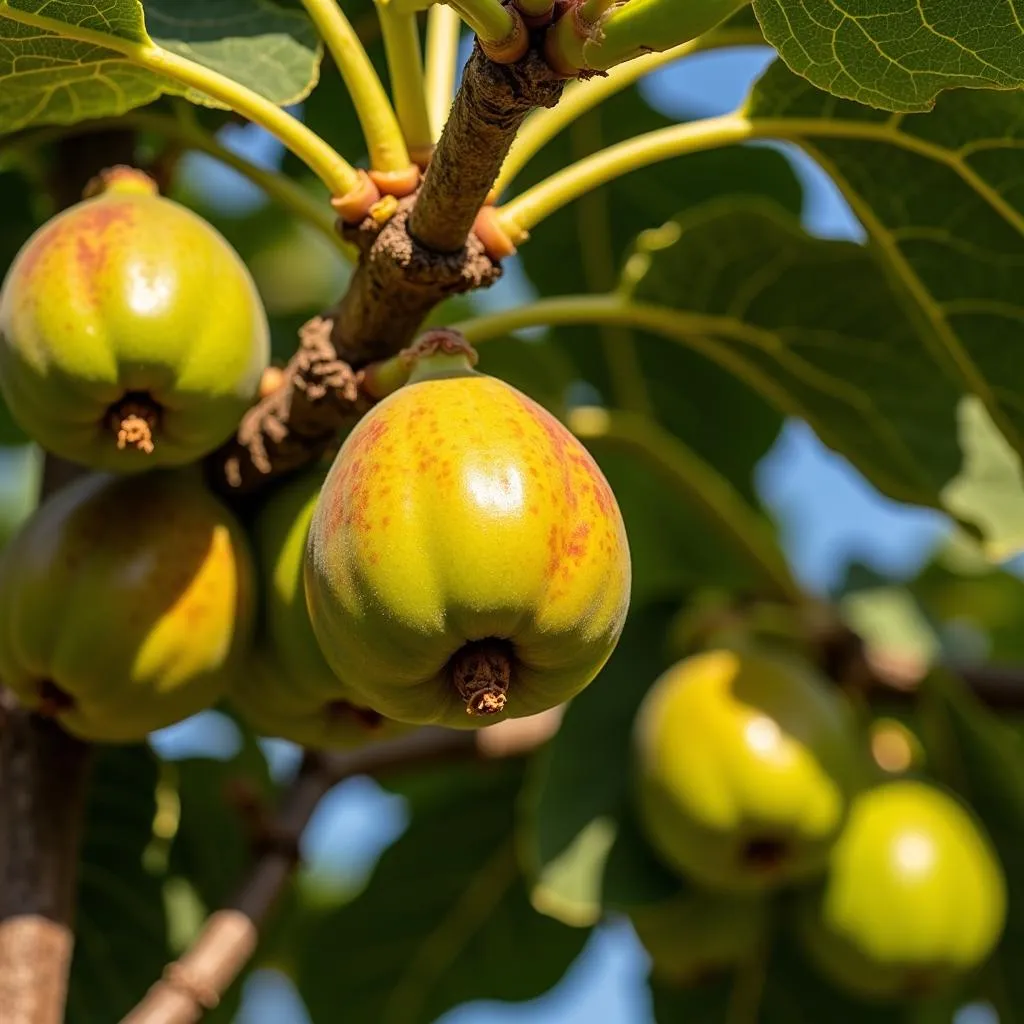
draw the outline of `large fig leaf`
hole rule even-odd
[[[162,892],[163,876],[157,867],[150,868],[144,855],[153,840],[158,771],[156,760],[148,746],[98,747],[91,783],[80,862],[74,950],[67,1005],[67,1024],[92,1024],[120,1019],[148,990],[171,958],[167,938],[167,924]]]
[[[430,1024],[451,1007],[476,999],[525,1000],[539,995],[555,984],[581,949],[587,933],[566,927],[532,910],[516,859],[513,834],[514,804],[523,776],[519,765],[494,763],[451,771],[411,797],[412,819],[408,832],[384,854],[366,890],[351,903],[327,912],[303,934],[296,958],[296,982],[315,1024],[334,1024],[341,1009],[347,1019],[385,1024]]]
[[[963,446],[992,447],[976,409],[964,405],[954,420],[951,393],[969,396],[1018,456],[1024,449],[1023,363],[1015,356],[1024,310],[1020,302],[1018,280],[1024,260],[1024,194],[1019,187],[1019,150],[1024,131],[1022,94],[961,90],[943,95],[931,114],[887,114],[819,92],[776,62],[756,86],[742,115],[756,135],[790,139],[802,147],[832,176],[867,232],[872,256],[893,290],[891,313],[879,318],[876,335],[899,330],[886,355],[866,347],[852,378],[865,409],[877,409],[901,379],[905,406],[901,423],[891,417],[895,441],[912,450],[934,485],[958,458],[957,432],[964,436]],[[852,304],[863,302],[864,284],[835,279],[827,296],[840,315]],[[849,430],[818,415],[817,420],[842,450],[864,466]],[[978,521],[983,503],[977,487],[953,500],[958,514]],[[823,344],[817,357],[808,357],[814,370],[836,373],[837,345]],[[1019,487],[1019,464],[1016,482],[1009,478],[1012,466],[999,469],[1006,487]],[[834,403],[839,417],[849,400]],[[975,459],[991,470],[992,458]],[[892,317],[905,323],[894,328]]]
[[[285,104],[300,101],[317,82],[320,48],[313,26],[301,11],[285,10],[271,0],[145,0],[108,0],[104,3],[76,3],[65,0],[0,0],[0,133],[15,131],[37,124],[71,124],[88,119],[119,115],[169,92],[187,95],[193,102],[218,106],[211,98],[143,68],[133,61],[133,53],[153,43],[232,78],[276,103]]]
[[[929,109],[942,89],[1015,89],[1024,84],[1024,24],[1012,3],[975,3],[958,0],[919,0],[915,4],[896,0],[868,0],[860,3],[838,4],[831,0],[752,0],[767,41],[776,48],[792,70],[835,95],[891,111],[921,111]]]

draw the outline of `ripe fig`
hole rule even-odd
[[[259,513],[254,526],[258,570],[261,578],[263,644],[233,681],[229,698],[238,711],[259,733],[286,739],[313,748],[347,748],[398,734],[409,729],[355,703],[352,696],[326,663],[310,623],[303,580],[303,561],[309,526],[328,466],[321,464],[302,474],[277,491]]]
[[[211,706],[221,697],[249,643],[253,613],[253,568],[241,528],[191,471],[158,471],[133,479],[90,473],[50,496],[27,521],[0,557],[0,680],[28,707],[56,718],[66,730],[85,739],[112,742],[138,741],[150,732]]]
[[[863,762],[848,709],[838,692],[821,681],[809,666],[776,654],[719,649],[684,658],[660,677],[644,699],[635,726],[635,788],[638,818],[655,851],[672,867],[709,888],[751,892],[823,870],[829,849],[845,818],[850,797],[859,784]]]
[[[44,225],[21,247],[0,288],[0,389],[16,422],[48,451],[95,469],[123,472],[189,463],[211,451],[231,434],[254,397],[269,356],[269,329],[262,305],[246,265],[219,232],[190,210],[156,194],[155,185],[142,173],[122,167],[106,174],[102,192],[60,213]]]
[[[307,598],[313,626],[327,661],[342,681],[370,707],[395,720],[470,728],[540,712],[573,697],[593,679],[616,646],[629,604],[630,561],[623,521],[610,487],[588,452],[551,414],[506,383],[473,370],[474,351],[445,331],[424,337],[410,381],[372,408],[347,437],[327,477],[311,524],[306,559]]]
[[[768,920],[768,903],[760,898],[708,892],[704,890],[690,890],[666,902],[635,908],[630,911],[630,918],[638,938],[651,958],[651,977],[663,983],[683,987],[700,983],[722,972],[726,972],[755,954],[765,939]]]
[[[910,779],[887,782],[863,793],[854,803],[846,826],[832,851],[829,872],[823,884],[804,895],[799,928],[809,956],[827,978],[856,995],[880,1001],[932,995],[984,962],[1002,933],[1006,911],[1006,891],[1003,870],[980,824],[957,800],[931,785]]]

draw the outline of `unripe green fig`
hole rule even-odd
[[[132,479],[90,473],[51,495],[22,527],[0,557],[0,680],[29,708],[55,717],[66,730],[86,740],[129,743],[217,703],[249,645],[254,607],[253,570],[245,538],[230,512],[206,490],[192,471],[160,471]]]
[[[980,824],[957,800],[931,785],[910,779],[887,782],[864,792],[853,805],[847,825],[831,853],[829,874],[823,884],[804,895],[800,918],[800,932],[809,957],[831,981],[857,995],[881,1001],[923,997],[937,992],[979,965],[990,955],[1002,932],[1006,911],[1006,891],[1003,870]]]
[[[377,713],[353,703],[353,696],[326,663],[310,623],[303,580],[303,561],[309,526],[328,466],[321,464],[303,473],[278,490],[261,509],[253,526],[262,599],[262,644],[249,663],[232,681],[230,701],[246,721],[261,734],[280,737],[315,749],[352,747],[405,732],[410,728],[388,720]]]
[[[307,596],[313,627],[329,665],[361,701],[387,717],[411,723],[470,728],[541,712],[573,697],[597,675],[617,643],[629,605],[630,563],[624,524],[609,485],[588,452],[551,414],[508,384],[472,370],[471,358],[450,335],[437,332],[425,337],[410,381],[375,406],[348,435],[327,477],[311,524],[306,559]]]
[[[651,977],[661,983],[683,987],[700,983],[720,973],[728,971],[755,955],[765,940],[768,921],[768,903],[762,898],[715,893],[694,889],[662,903],[633,908],[629,915],[638,938],[651,958]]]
[[[62,212],[43,225],[21,248],[0,287],[0,389],[15,421],[48,451],[95,469],[124,472],[189,463],[213,450],[234,431],[242,414],[254,398],[269,357],[269,327],[252,279],[240,257],[214,228],[187,208],[156,194],[155,186],[142,174],[123,167],[107,173],[102,192]]]
[[[654,849],[668,865],[708,888],[752,892],[809,875],[824,868],[830,846],[841,828],[864,766],[849,710],[840,695],[817,676],[810,666],[775,653],[718,649],[682,659],[655,682],[640,708],[635,727],[635,792],[638,820]]]

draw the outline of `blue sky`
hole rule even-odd
[[[911,573],[947,527],[942,517],[931,511],[907,508],[882,498],[844,460],[825,449],[806,426],[792,422],[758,469],[757,483],[766,504],[780,524],[783,539],[798,576],[810,587],[822,591],[839,579],[846,563],[853,558],[896,574]],[[643,983],[647,962],[627,926],[617,925],[596,931],[583,954],[555,990],[532,1004],[510,1006],[471,1003],[442,1017],[441,1024],[648,1024],[652,1019]],[[317,813],[304,838],[304,850],[314,868],[348,879],[368,871],[381,850],[400,834],[405,817],[401,799],[385,794],[368,779],[353,779],[332,792]],[[766,50],[752,48],[737,52],[701,55],[652,75],[643,87],[651,103],[671,116],[715,115],[734,108],[771,57]],[[814,165],[791,147],[780,147],[791,159],[807,190],[806,227],[825,237],[861,239],[862,231],[833,187]],[[268,972],[251,979],[240,1024],[305,1024],[306,1017],[286,981]],[[231,742],[214,718],[207,715],[203,721],[186,723],[157,737],[158,747],[177,756]],[[199,159],[194,168],[218,199],[240,207],[260,201],[260,195],[230,172]],[[251,155],[272,163],[279,153],[275,142],[249,130],[234,130],[233,137]],[[487,296],[488,306],[513,301],[521,295],[521,279],[513,273]],[[294,768],[296,751],[285,743],[272,744],[273,762],[283,774]],[[963,1024],[989,1024],[991,1018],[982,1014]]]

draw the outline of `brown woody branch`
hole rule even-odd
[[[529,719],[508,721],[480,732],[425,728],[398,739],[373,745],[348,753],[308,754],[297,778],[282,798],[278,812],[261,844],[261,855],[231,906],[211,915],[192,947],[165,971],[163,977],[121,1024],[195,1024],[207,1009],[212,1009],[255,952],[260,930],[295,869],[300,836],[322,797],[338,782],[355,775],[387,776],[416,765],[477,757],[488,758],[514,756],[531,750],[550,738],[558,727],[561,712],[557,710]]]
[[[418,192],[398,203],[392,216],[383,223],[369,216],[359,225],[340,225],[341,232],[359,248],[360,257],[345,295],[331,312],[305,329],[296,358],[289,364],[286,383],[279,393],[261,401],[245,419],[235,439],[209,460],[212,477],[222,489],[244,494],[317,458],[360,411],[353,373],[406,347],[431,311],[448,297],[491,285],[502,273],[471,229],[522,121],[534,107],[555,105],[563,86],[539,55],[532,51],[515,65],[495,65],[477,48],[469,61],[447,124]],[[332,323],[329,340],[323,326]]]

